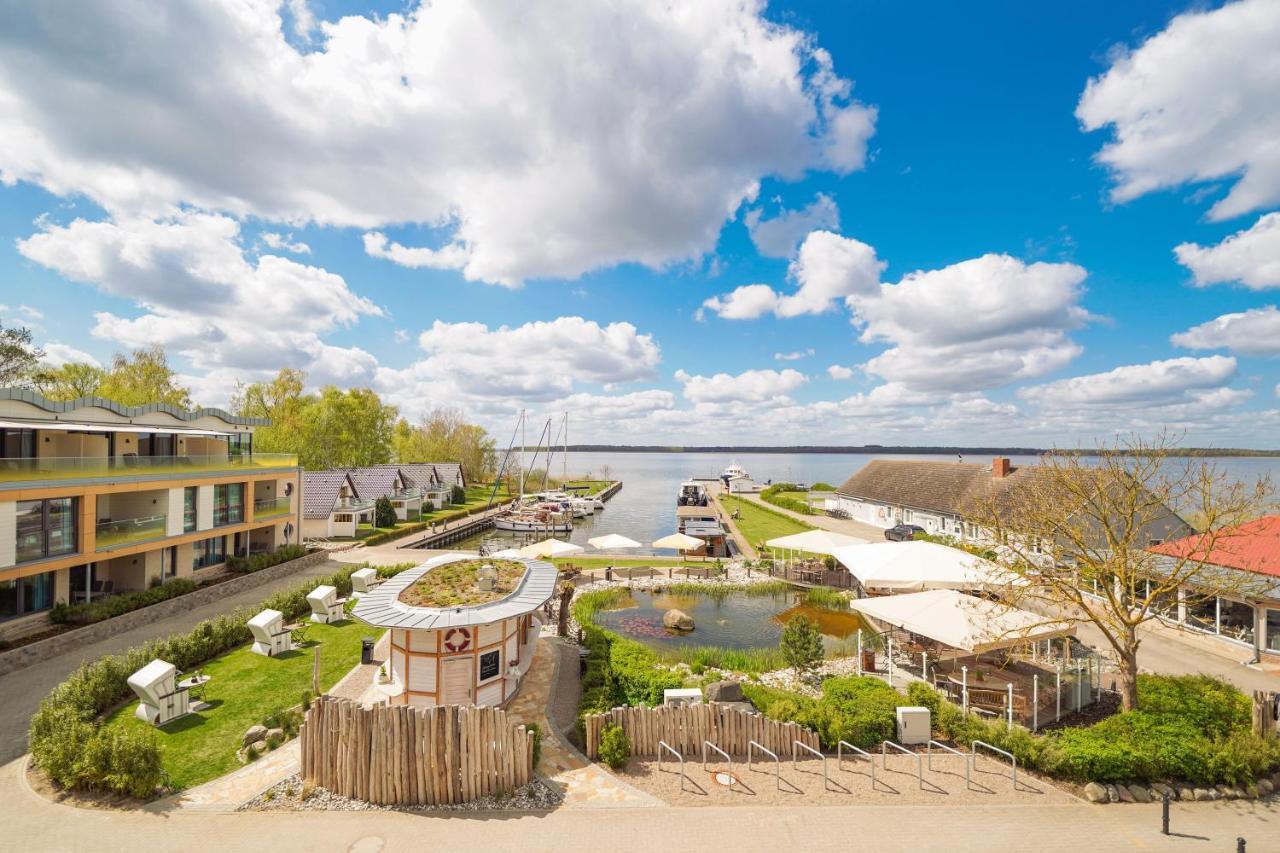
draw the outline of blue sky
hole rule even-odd
[[[705,3],[675,11],[645,2],[409,5],[264,1],[233,14],[218,3],[177,3],[139,29],[127,9],[91,10],[76,28],[44,8],[15,7],[0,40],[0,172],[0,294],[4,323],[30,325],[53,359],[109,359],[111,352],[160,341],[204,405],[225,404],[234,386],[289,366],[306,368],[314,384],[370,385],[412,417],[440,405],[456,406],[503,434],[516,410],[572,411],[579,440],[675,443],[1091,443],[1118,431],[1171,429],[1196,445],[1273,447],[1277,422],[1280,254],[1280,109],[1276,68],[1252,63],[1280,39],[1278,2],[1074,4]]]

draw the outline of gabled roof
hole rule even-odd
[[[435,469],[439,481],[447,485],[459,485],[465,487],[466,484],[461,465],[457,463],[437,463],[430,463]]]
[[[342,485],[346,483],[357,498],[360,494],[347,470],[331,470],[317,471],[303,470],[303,517],[319,519],[326,518],[332,513]]]
[[[402,480],[401,469],[395,465],[385,464],[381,465],[359,467],[350,469],[349,473],[359,496],[366,499],[375,499],[393,494],[397,488],[397,484]]]
[[[419,488],[427,488],[439,484],[440,480],[435,466],[431,463],[400,463],[398,467],[405,479],[408,486]]]
[[[1257,519],[1219,533],[1212,538],[1205,534],[1198,534],[1169,542],[1149,548],[1154,553],[1182,559],[1191,559],[1205,563],[1273,577],[1280,577],[1280,514]]]
[[[987,465],[938,461],[896,460],[872,460],[842,484],[837,491],[841,495],[892,505],[897,505],[961,516],[971,497],[993,480],[991,467]],[[1021,466],[1012,469],[1004,480],[1011,482],[1028,477],[1025,472],[1034,470],[1032,466]]]

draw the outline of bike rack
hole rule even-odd
[[[732,760],[728,753],[727,753],[709,741],[704,740],[702,746],[702,769],[707,770],[707,746],[716,752],[723,756],[728,763],[728,771],[730,776],[732,776]]]
[[[1016,775],[1017,763],[1016,757],[1012,754],[993,745],[979,740],[972,741],[972,759],[975,763],[978,752],[978,747],[980,746],[992,752],[1003,756],[1009,759],[1011,763],[1011,774],[1013,786],[1015,791],[1017,790],[1017,777]]]
[[[777,755],[754,740],[748,742],[747,770],[751,770],[752,748],[760,749],[760,751],[773,758],[775,762],[775,768],[776,786],[778,790],[782,790],[780,774],[780,761]]]
[[[926,747],[927,763],[928,769],[933,770],[932,765],[932,748],[935,746],[945,751],[961,757],[964,761],[965,770],[966,788],[971,787],[971,769],[972,755],[946,745],[936,740],[929,740]]]
[[[923,757],[916,753],[895,742],[886,740],[882,742],[882,767],[887,769],[887,752],[886,747],[892,746],[896,750],[904,754],[915,757],[917,764],[917,772],[919,787],[923,790],[925,786],[923,779]]]
[[[797,769],[797,747],[817,756],[822,760],[822,764],[824,780],[824,791],[830,786],[827,764],[827,758],[824,754],[817,750],[800,741],[793,741],[792,750],[793,770]]]
[[[662,767],[662,754],[664,749],[675,756],[679,764],[680,770],[680,790],[684,792],[685,780],[684,759],[680,752],[676,750],[664,741],[659,740],[658,744],[659,748],[657,763],[657,770],[660,774]]]
[[[837,752],[837,766],[838,770],[843,768],[842,764],[843,760],[843,749],[848,748],[857,755],[865,757],[869,764],[872,787],[874,790],[875,784],[874,757],[869,753],[845,741],[838,741]]]

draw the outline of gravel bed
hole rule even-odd
[[[522,811],[547,811],[558,807],[563,801],[562,794],[541,779],[536,779],[505,797],[485,797],[466,803],[447,805],[380,805],[340,796],[319,787],[312,788],[306,799],[302,798],[303,786],[300,775],[296,774],[273,786],[259,796],[239,807],[236,811],[382,811],[441,812]]]

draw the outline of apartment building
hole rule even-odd
[[[57,403],[25,389],[0,389],[0,637],[14,637],[40,628],[55,602],[79,603],[184,577],[196,579],[218,573],[230,555],[256,554],[301,541],[301,473],[295,455],[254,453],[253,429],[266,421],[235,417],[214,408],[188,412],[164,405],[127,407],[97,397]]]

